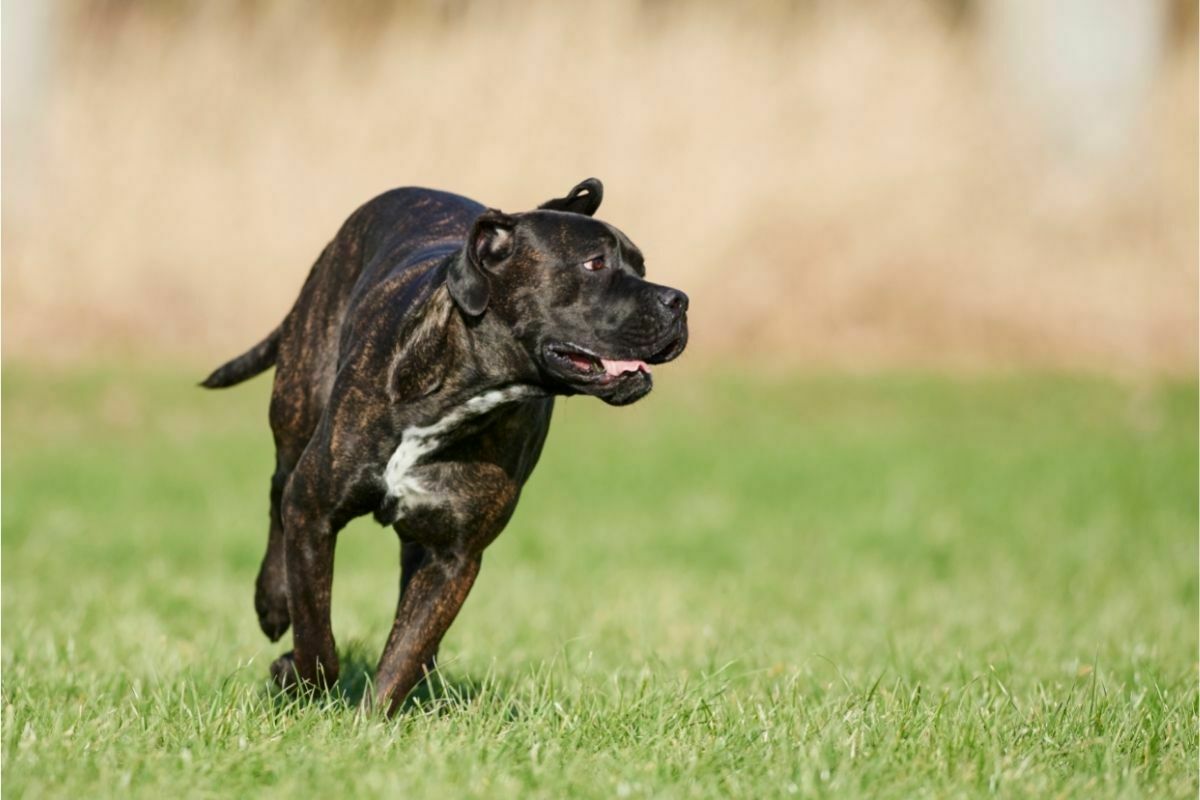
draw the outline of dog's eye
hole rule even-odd
[[[582,267],[586,270],[591,271],[598,271],[605,268],[605,260],[603,256],[596,256],[582,263]]]

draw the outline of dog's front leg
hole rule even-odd
[[[401,566],[400,595],[401,601],[411,579],[419,570],[426,557],[426,550],[424,546],[414,541],[401,541]],[[423,665],[423,672],[431,672],[436,668],[437,656],[437,646]]]
[[[377,671],[374,701],[376,707],[384,708],[393,715],[424,675],[425,665],[435,653],[442,638],[460,610],[479,572],[482,555],[453,549],[426,548],[425,556],[412,572],[399,601],[396,617]]]

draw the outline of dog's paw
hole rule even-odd
[[[273,642],[278,641],[290,627],[290,616],[287,603],[287,597],[285,592],[271,592],[260,581],[256,587],[255,598],[255,607],[261,630]]]
[[[293,651],[288,651],[276,659],[270,666],[270,674],[273,682],[280,690],[290,691],[296,688],[300,683],[300,679],[296,670]]]

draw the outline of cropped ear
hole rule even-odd
[[[447,283],[451,296],[462,310],[470,316],[479,316],[487,309],[490,293],[490,281],[487,273],[509,257],[513,253],[515,219],[492,208],[480,216],[473,225],[463,252],[451,262],[447,276]]]
[[[603,186],[600,180],[595,178],[588,178],[575,186],[567,196],[550,200],[540,205],[539,209],[570,212],[592,216],[598,209],[601,203],[603,195]]]

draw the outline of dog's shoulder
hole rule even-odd
[[[439,190],[420,187],[400,187],[385,192],[366,202],[353,213],[348,221],[359,235],[384,239],[410,238],[431,240],[456,235],[464,235],[473,221],[486,209],[482,204],[463,196]]]

